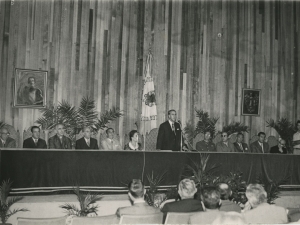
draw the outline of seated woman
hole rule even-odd
[[[130,130],[129,136],[130,142],[125,145],[124,150],[142,150],[142,146],[138,141],[138,131],[136,130],[132,130],[131,132]]]
[[[270,153],[285,154],[287,154],[287,149],[285,147],[286,141],[283,139],[281,139],[278,144],[278,145],[273,147],[270,149]]]

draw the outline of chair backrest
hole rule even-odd
[[[274,136],[269,136],[267,140],[267,142],[269,146],[269,148],[270,148],[277,145],[278,143],[278,141],[276,137]]]
[[[119,220],[116,215],[109,215],[111,216],[106,216],[88,217],[74,217],[72,223],[72,225],[91,225],[108,224],[118,224],[119,222]]]
[[[215,145],[216,144],[221,141],[222,141],[221,133],[218,133],[212,141]]]
[[[249,143],[251,144],[259,139],[260,138],[256,135],[255,135],[250,139]]]
[[[237,133],[234,133],[230,135],[229,140],[231,143],[237,142],[236,141],[237,137]]]
[[[196,214],[194,213],[199,213],[197,212],[181,213],[169,212],[167,215],[165,222],[165,224],[188,224],[190,216]]]
[[[150,132],[146,134],[145,142],[146,146],[145,144],[145,150],[147,151],[156,150],[156,146],[158,133],[158,128],[155,128],[150,131]]]
[[[163,214],[161,213],[157,213],[153,214],[137,215],[122,215],[119,224],[162,224],[163,218]]]
[[[66,223],[66,218],[68,217],[64,217],[48,218],[22,218],[21,217],[17,218],[17,222],[18,221],[17,225],[65,225]]]
[[[203,133],[199,133],[193,140],[193,148],[196,149],[196,144],[200,141],[204,140],[204,134]]]

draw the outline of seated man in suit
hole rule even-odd
[[[201,141],[196,143],[196,150],[199,151],[216,151],[216,147],[214,143],[211,142],[211,136],[212,136],[210,131],[205,131],[204,136],[204,140]]]
[[[241,208],[236,204],[232,201],[231,200],[232,191],[228,184],[224,183],[220,183],[219,185],[218,183],[218,189],[220,193],[220,195],[222,202],[220,209],[220,211],[231,212],[229,211],[241,212]]]
[[[12,138],[8,136],[10,135],[7,128],[3,127],[2,129],[1,127],[0,134],[0,148],[16,148],[16,141]]]
[[[223,213],[224,212],[219,211],[220,206],[221,204],[220,193],[217,189],[216,187],[207,187],[203,189],[201,194],[201,198],[205,207],[205,211],[204,212],[200,212],[195,214],[190,217],[189,224],[210,224],[214,221],[216,217]]]
[[[145,190],[144,185],[141,180],[137,179],[133,179],[128,185],[128,195],[133,205],[131,206],[119,208],[118,209],[116,213],[119,218],[123,215],[130,215],[149,214],[160,213],[160,212],[159,208],[157,208],[147,205],[149,204],[144,201],[144,195],[146,192],[146,188]]]
[[[181,199],[180,201],[170,202],[171,203],[166,203],[161,210],[164,214],[164,218],[167,214],[169,212],[192,212],[203,211],[203,209],[201,201],[199,200],[194,199],[194,196],[197,191],[196,185],[195,184],[193,180],[188,179],[184,179],[179,183],[178,188],[178,194],[180,195]]]
[[[280,224],[288,222],[287,212],[285,208],[275,205],[271,205],[267,203],[267,194],[263,187],[259,184],[248,184],[246,191],[246,196],[248,200],[243,211],[244,216],[247,223],[256,224]]]
[[[107,138],[101,142],[102,148],[105,150],[122,150],[121,146],[118,140],[114,139],[114,133],[115,133],[113,128],[109,128],[106,130]]]
[[[293,150],[293,154],[295,154],[299,155],[300,153],[300,121],[299,119],[296,123],[297,132],[293,135],[293,143],[292,141],[294,152]]]
[[[241,152],[245,153],[246,152],[250,152],[247,144],[245,143],[243,143],[244,139],[244,135],[242,133],[238,133],[237,136],[236,142],[234,143],[235,151],[237,152]]]
[[[71,139],[65,136],[64,134],[65,130],[64,129],[64,125],[62,124],[57,124],[56,127],[56,135],[52,136],[54,137],[49,138],[48,144],[50,149],[72,149],[72,143]]]
[[[284,139],[282,139],[277,143],[279,144],[270,148],[270,153],[281,154],[287,154],[287,149],[285,148],[286,142]]]
[[[47,146],[46,141],[40,138],[40,128],[37,126],[33,126],[31,127],[32,137],[28,138],[29,139],[24,140],[23,144],[23,148],[34,148],[47,149]]]
[[[84,135],[85,136],[81,138],[76,141],[76,144],[75,149],[99,149],[98,146],[97,140],[93,138],[91,138],[91,128],[89,127],[84,127],[82,131],[83,131]]]
[[[251,152],[254,153],[269,153],[269,147],[268,143],[265,142],[266,134],[263,132],[259,132],[258,135],[259,139],[251,144],[250,147]]]
[[[156,149],[163,150],[182,151],[181,146],[183,143],[182,136],[182,132],[180,126],[180,124],[175,120],[177,119],[176,112],[175,110],[169,110],[168,113],[168,121],[165,122],[160,125],[158,133],[157,140]]]
[[[230,142],[228,138],[228,133],[226,132],[222,132],[222,141],[221,141],[216,144],[217,152],[235,152],[234,146],[233,143]]]

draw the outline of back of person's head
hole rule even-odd
[[[225,212],[227,213],[223,213],[216,217],[216,219],[211,223],[212,225],[221,224],[247,224],[243,215],[239,213],[235,212]]]
[[[232,191],[229,185],[225,183],[222,183],[218,184],[218,189],[220,193],[220,196],[221,200],[228,200],[230,197],[232,193]]]
[[[247,187],[246,192],[246,196],[250,205],[254,208],[260,204],[266,202],[267,200],[267,194],[263,186],[259,184],[249,184]]]
[[[145,189],[144,191],[144,185],[140,179],[133,179],[128,185],[129,194],[134,198],[136,199],[139,198],[143,198],[145,191],[144,193]]]
[[[205,207],[205,208],[210,209],[218,209],[220,206],[220,193],[217,189],[216,187],[205,187],[202,191],[201,196],[203,203]]]
[[[194,198],[194,196],[197,191],[196,185],[195,184],[193,180],[188,179],[184,179],[179,183],[178,188],[178,192],[182,200],[183,199]]]

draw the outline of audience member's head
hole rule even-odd
[[[241,133],[238,133],[237,136],[237,140],[235,140],[239,143],[243,143],[244,137],[245,136]]]
[[[206,132],[205,130],[204,137],[204,141],[209,141],[210,140],[212,135],[211,136],[211,132],[207,130]]]
[[[296,127],[299,132],[300,132],[300,121],[299,119],[296,123]]]
[[[0,136],[3,141],[6,141],[9,135],[9,133],[8,129],[3,127],[4,128],[1,128],[0,132]]]
[[[64,125],[62,124],[57,124],[56,127],[56,131],[58,136],[63,136],[64,134],[65,128],[64,130]]]
[[[114,129],[112,128],[108,128],[106,131],[107,137],[112,140],[114,137]]]
[[[221,202],[220,196],[220,192],[218,191],[216,187],[207,187],[202,190],[201,197],[203,203],[206,209],[216,210],[219,209]]]
[[[176,120],[176,115],[177,115],[175,110],[173,109],[172,109],[168,111],[168,119],[173,122],[177,121]]]
[[[138,131],[136,130],[132,130],[131,132],[130,130],[129,137],[130,141],[138,142]]]
[[[82,131],[83,131],[83,134],[86,139],[90,139],[92,132],[91,128],[89,127],[84,127]]]
[[[232,191],[229,185],[225,183],[221,183],[219,184],[218,185],[218,189],[220,193],[220,196],[221,200],[226,200],[230,199],[230,197],[232,193]]]
[[[235,212],[226,212],[217,216],[215,220],[211,223],[212,225],[223,224],[247,224],[243,215],[239,213]]]
[[[226,132],[222,132],[222,140],[223,142],[227,142],[228,140],[228,133]]]
[[[193,180],[188,179],[184,179],[179,183],[178,188],[178,192],[182,200],[183,199],[193,199],[195,194],[197,191],[196,185],[195,184]]]
[[[261,203],[265,203],[267,200],[267,194],[263,186],[259,184],[249,184],[247,187],[246,192],[246,196],[248,200],[248,201],[252,208],[254,208],[261,204]]]
[[[259,132],[258,135],[259,139],[257,140],[261,143],[263,143],[265,140],[266,134],[263,132]]]
[[[31,128],[32,136],[33,138],[38,139],[39,139],[40,135],[40,128],[37,126],[32,126]]]
[[[130,198],[133,202],[137,199],[143,199],[146,189],[144,189],[144,185],[140,179],[133,179],[128,185],[128,194]]]

